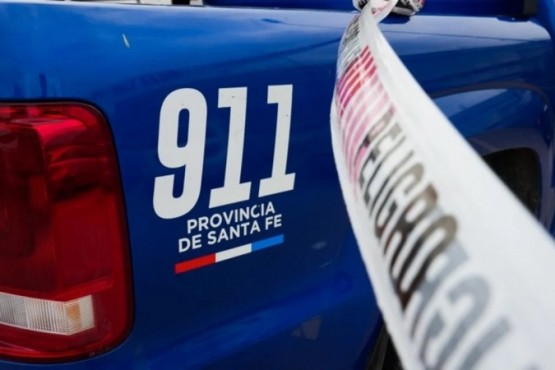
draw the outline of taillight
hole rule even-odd
[[[132,316],[128,253],[121,187],[111,134],[103,117],[97,110],[84,104],[52,104],[0,104],[0,355],[13,359],[28,361],[45,361],[64,360],[90,356],[112,348],[124,339],[130,328]]]

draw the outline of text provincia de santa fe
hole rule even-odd
[[[215,213],[211,215],[188,219],[186,223],[188,235],[178,240],[178,250],[180,254],[191,250],[198,249],[204,246],[212,246],[220,243],[253,235],[262,232],[282,227],[282,214],[276,212],[273,202],[269,201],[268,202],[241,207],[226,211]]]

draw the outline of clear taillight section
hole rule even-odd
[[[106,122],[97,110],[85,104],[0,104],[0,356],[29,361],[57,361],[89,356],[108,350],[118,344],[128,333],[132,317],[128,253],[121,187],[112,138]]]

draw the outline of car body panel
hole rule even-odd
[[[523,8],[522,1],[492,0],[425,0],[425,6],[422,11],[427,13],[478,15],[518,14]],[[353,11],[353,4],[352,0],[205,0],[204,3],[209,5],[226,6],[261,7],[290,8],[313,9],[328,9],[348,11]]]
[[[382,323],[352,234],[334,168],[329,129],[329,113],[339,39],[353,15],[349,12],[201,7],[157,7],[90,4],[0,1],[0,50],[10,50],[8,58],[0,58],[0,101],[83,101],[100,108],[110,124],[120,165],[128,221],[134,288],[135,323],[129,338],[113,351],[90,359],[48,367],[93,369],[140,368],[313,368],[328,369],[363,368]],[[482,154],[525,145],[540,153],[544,197],[541,220],[548,225],[553,218],[552,197],[552,144],[553,50],[549,33],[533,21],[512,21],[493,17],[427,16],[388,19],[381,27],[403,61],[458,128]],[[163,166],[158,152],[161,108],[169,94],[183,88],[198,90],[206,100],[208,115],[201,193],[195,207],[186,215],[172,219],[159,218],[152,204],[156,178],[172,174],[181,183],[188,172]],[[270,202],[282,218],[284,226],[250,233],[228,241],[179,252],[179,240],[189,236],[187,220]],[[220,89],[246,87],[248,96],[241,180],[253,183],[248,201],[217,208],[209,208],[210,191],[223,185],[229,132],[229,109],[218,108]],[[290,138],[286,173],[295,173],[294,189],[267,197],[257,197],[260,180],[271,175],[276,132],[276,107],[268,102],[269,86],[293,85]],[[272,248],[176,275],[176,264],[276,236],[282,235],[285,242]],[[188,115],[180,114],[178,146],[188,143]],[[519,129],[526,129],[531,142],[514,140]],[[0,368],[15,369],[26,365],[3,361]]]

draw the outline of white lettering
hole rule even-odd
[[[182,253],[188,251],[192,246],[192,249],[197,249],[201,247],[202,247],[201,240],[201,234],[196,234],[189,238],[186,237],[184,238],[179,239],[178,243],[179,245],[179,253]]]
[[[202,183],[208,112],[207,103],[203,93],[189,87],[172,91],[163,101],[160,113],[158,143],[158,155],[160,162],[166,169],[183,172],[183,184],[175,184],[175,173],[155,177],[153,197],[153,207],[158,216],[165,219],[171,219],[183,216],[190,212],[196,205],[200,196]],[[251,182],[241,182],[242,162],[245,143],[247,100],[247,87],[242,87],[219,89],[218,108],[229,108],[229,129],[224,182],[222,187],[211,189],[208,207],[213,208],[250,200]],[[274,152],[271,176],[260,180],[259,197],[267,196],[289,191],[294,189],[295,173],[287,173],[287,163],[291,124],[293,85],[268,86],[267,104],[277,105],[276,131],[274,143]],[[188,111],[188,121],[186,125],[187,143],[182,146],[178,145],[180,117],[182,111]],[[227,224],[247,218],[248,210],[243,208],[222,214]],[[199,221],[198,225],[191,223],[187,224],[188,232],[205,228],[206,224]],[[250,211],[250,217],[259,217],[254,209]]]

